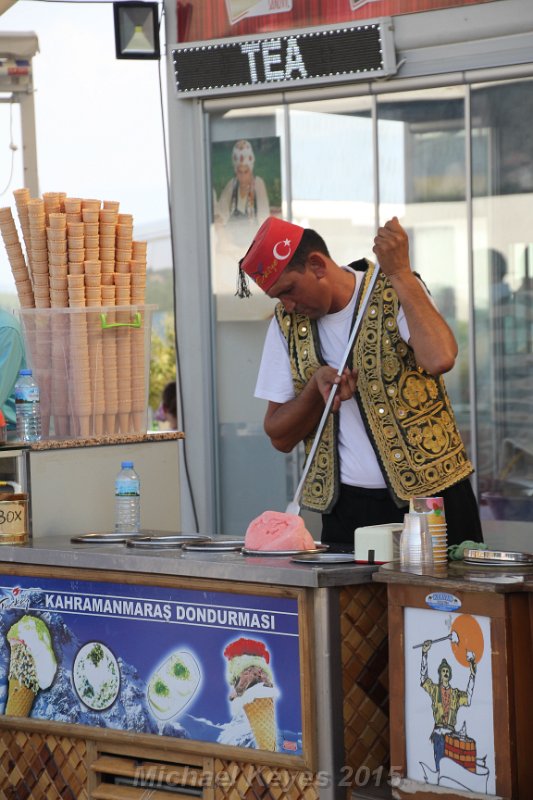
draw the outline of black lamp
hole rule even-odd
[[[160,59],[158,11],[158,2],[133,2],[126,0],[122,2],[113,2],[116,56],[117,59]]]

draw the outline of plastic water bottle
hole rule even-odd
[[[16,415],[16,421],[17,435],[19,440],[25,442],[32,442],[39,441],[41,437],[40,397],[39,388],[33,377],[31,369],[21,369],[14,388]]]
[[[120,532],[136,533],[140,531],[140,478],[134,470],[133,462],[124,460],[121,464],[121,469],[115,481],[115,531]]]

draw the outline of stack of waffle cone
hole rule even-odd
[[[245,703],[243,707],[249,722],[258,749],[274,752],[276,751],[276,728],[274,702],[273,697],[256,697],[249,703]]]
[[[20,305],[25,308],[34,306],[34,298],[32,285],[27,265],[19,239],[17,228],[10,207],[5,208],[0,208],[0,230],[7,253],[12,273],[14,278]]]
[[[46,223],[48,226],[50,214],[61,212],[62,208],[62,193],[56,192],[45,192],[42,196],[44,206]]]
[[[104,428],[106,434],[115,433],[118,427],[117,420],[119,409],[119,393],[117,347],[117,337],[113,335],[103,335],[103,364],[106,407],[105,411]],[[103,305],[109,308],[115,305],[115,285],[102,287],[102,299]],[[116,321],[116,312],[108,310],[107,315],[107,324],[113,326]]]
[[[104,200],[99,216],[100,254],[102,265],[102,305],[109,308],[116,305],[116,291],[114,277],[115,270],[116,236],[116,227],[118,222],[119,202],[115,201]],[[104,423],[105,434],[113,433],[118,430],[119,394],[119,382],[117,348],[117,336],[108,334],[115,328],[111,327],[103,337],[103,361],[106,404]],[[112,326],[117,322],[115,311],[107,311],[107,325]]]
[[[103,333],[99,315],[95,313],[88,313],[87,317],[88,333],[90,377],[92,394],[93,426],[92,434],[100,437],[104,431],[105,398],[104,383],[103,352]],[[100,308],[102,304],[101,261],[85,261],[85,282],[86,302],[87,308]]]
[[[34,283],[35,308],[50,308],[49,272],[45,209],[43,199],[33,198],[28,201],[27,205],[30,236],[30,259],[32,276]],[[36,276],[40,276],[39,282],[36,282]],[[48,280],[48,284],[46,284],[44,275]]]
[[[29,220],[28,210],[27,206],[31,197],[29,189],[25,188],[21,188],[13,192],[15,198],[17,213],[26,251],[27,264],[30,275],[32,274],[30,257],[31,251]]]
[[[53,309],[67,308],[68,303],[68,280],[67,231],[66,213],[56,209],[61,208],[59,193],[50,193],[44,197],[48,225],[47,229],[50,293],[50,304]],[[65,437],[70,433],[68,401],[68,326],[64,317],[60,314],[51,314],[51,398],[50,411],[53,416],[55,431],[59,436]]]
[[[70,356],[71,386],[73,417],[71,421],[71,427],[80,438],[89,438],[91,431],[91,420],[92,410],[90,364],[87,314],[80,309],[79,313],[73,313],[70,317]]]
[[[26,188],[14,192],[26,253],[24,254],[10,209],[0,209],[0,228],[8,254],[22,308],[55,309],[69,308],[74,313],[67,315],[52,313],[23,318],[31,359],[40,388],[44,436],[48,431],[48,419],[52,408],[55,434],[61,437],[94,435],[145,431],[147,372],[144,307],[146,281],[146,242],[133,242],[133,216],[119,212],[119,202],[70,197],[62,192],[47,192],[40,198],[32,198]],[[111,326],[103,330],[99,314],[93,313],[93,309],[117,306],[107,314]]]
[[[39,198],[32,198],[27,201],[28,220],[30,237],[30,257],[35,307],[39,309],[49,309],[51,304],[48,246],[46,216],[44,200]],[[32,354],[32,358],[40,391],[40,410],[42,434],[45,439],[49,434],[50,424],[51,402],[52,351],[51,342],[50,319],[44,315],[36,319],[35,329],[34,350]]]
[[[135,431],[141,431],[145,423],[144,416],[148,376],[146,370],[146,355],[145,351],[146,343],[144,335],[144,311],[139,311],[141,318],[141,328],[135,330],[132,339],[132,408],[133,426]],[[132,244],[132,259],[130,263],[131,275],[131,305],[144,307],[146,286],[146,242],[134,242]]]
[[[118,417],[118,421],[121,433],[128,433],[132,431],[131,413],[132,409],[132,400],[131,383],[132,379],[131,340],[131,329],[130,292],[131,275],[122,273],[115,273],[115,290],[116,304],[119,308],[116,313],[116,321],[118,325],[116,340],[117,346],[118,380],[120,403]]]

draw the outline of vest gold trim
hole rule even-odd
[[[353,362],[359,371],[357,399],[363,420],[390,492],[397,505],[401,507],[413,496],[430,496],[445,489],[474,472],[458,430],[442,377],[434,377],[417,366],[413,351],[401,337],[396,323],[399,306],[398,297],[385,275],[379,275],[353,350]],[[339,471],[337,447],[337,415],[331,414],[328,420],[302,495],[302,507],[328,514],[337,500],[339,488]],[[317,326],[304,315],[288,314],[280,303],[276,307],[276,318],[287,341],[292,375],[296,395],[300,392],[316,370],[324,363],[319,354]],[[359,309],[364,290],[375,267],[369,261],[357,303]],[[306,455],[312,444],[312,435],[305,440]]]

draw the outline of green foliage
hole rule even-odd
[[[164,386],[169,382],[176,379],[176,353],[174,331],[174,322],[172,313],[166,313],[163,319],[163,332],[161,336],[153,327],[151,341],[150,381],[149,390],[149,404],[154,411],[159,407]]]

